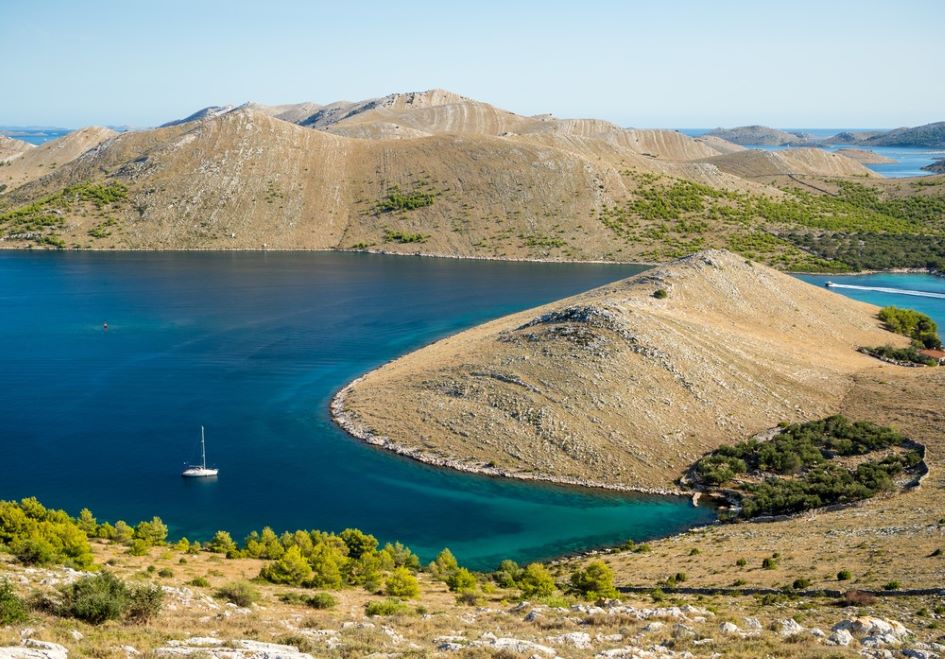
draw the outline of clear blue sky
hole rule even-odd
[[[89,124],[156,125],[208,105],[364,99],[394,92],[441,87],[521,113],[605,118],[629,127],[701,127],[761,123],[783,127],[889,127],[945,120],[945,0],[740,2],[723,0],[539,2],[476,0],[468,2],[337,2],[272,1],[0,0],[0,44],[4,97],[0,104],[0,124],[40,124],[73,127]]]

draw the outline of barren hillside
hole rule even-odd
[[[816,148],[794,148],[781,151],[748,150],[730,153],[706,159],[705,162],[713,164],[723,171],[744,178],[762,178],[795,175],[880,178],[877,174],[853,158]]]
[[[0,163],[4,163],[17,157],[35,147],[30,143],[0,135]]]
[[[23,151],[21,156],[9,161],[0,172],[0,182],[7,185],[11,189],[47,175],[52,171],[69,163],[79,156],[112,137],[117,136],[117,132],[107,128],[93,126],[81,129],[45,143],[37,147]]]
[[[854,160],[808,148],[767,155],[713,137],[693,139],[676,131],[625,129],[603,120],[524,116],[440,89],[351,102],[208,108],[161,128],[115,134],[104,129],[84,129],[17,157],[0,172],[0,239],[5,247],[46,247],[91,249],[354,249],[398,253],[509,259],[629,261],[664,261],[705,248],[725,248],[786,270],[847,270],[851,263],[872,265],[873,245],[890,226],[903,246],[895,265],[933,263],[945,246],[925,237],[936,229],[936,203],[881,205],[860,192],[809,199],[809,193],[837,189],[843,179],[885,182]],[[806,198],[789,189],[795,175],[804,175]],[[911,186],[904,193],[931,196],[939,189]],[[836,240],[844,240],[843,259],[837,258]],[[837,237],[823,229],[844,231]]]
[[[836,412],[856,373],[879,363],[855,351],[856,346],[906,342],[880,328],[874,307],[843,298],[725,251],[707,251],[591,292],[504,318],[436,343],[370,373],[343,393],[336,406],[349,429],[416,458],[457,467],[554,480],[583,481],[627,488],[666,488],[702,453],[783,422],[820,417]]]

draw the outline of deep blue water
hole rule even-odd
[[[386,540],[401,539],[426,559],[447,545],[470,567],[489,568],[502,558],[537,559],[622,541],[668,534],[713,519],[713,512],[673,498],[637,497],[476,477],[423,466],[361,444],[331,425],[327,405],[334,392],[359,374],[440,337],[493,318],[594,287],[641,270],[634,266],[505,263],[349,254],[271,253],[0,253],[0,498],[35,497],[75,513],[86,505],[101,519],[135,521],[157,514],[166,520],[174,537],[206,538],[220,528],[239,537],[268,523],[276,529],[360,527]],[[222,467],[216,482],[180,479],[183,462],[198,458],[200,424],[206,425],[209,461]]]
[[[895,178],[932,175],[921,168],[945,157],[945,150],[919,147],[892,147],[845,145],[827,145],[820,147],[833,152],[842,148],[857,148],[873,151],[880,155],[893,159],[895,163],[877,164],[865,164],[868,168],[889,178]],[[812,135],[818,138],[829,137],[845,131],[861,131],[878,129],[847,129],[785,128],[786,131]],[[682,133],[692,137],[697,137],[703,135],[713,129],[679,129]],[[774,151],[788,149],[793,147],[756,145],[749,148]]]

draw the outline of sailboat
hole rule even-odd
[[[213,477],[218,475],[218,468],[207,468],[205,448],[205,439],[204,426],[201,426],[201,454],[202,460],[200,465],[190,465],[180,474],[184,477]]]

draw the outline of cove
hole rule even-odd
[[[34,497],[75,514],[86,505],[102,520],[135,522],[158,514],[169,524],[172,536],[205,539],[221,528],[238,538],[267,524],[276,530],[361,528],[383,539],[404,541],[426,561],[446,545],[471,568],[491,568],[501,559],[536,560],[610,544],[671,534],[714,519],[714,512],[678,498],[628,495],[487,478],[432,468],[362,445],[335,427],[329,418],[328,401],[345,383],[399,355],[486,320],[564,297],[642,271],[642,266],[497,262],[334,253],[37,253],[0,251],[0,498]],[[198,458],[200,425],[206,425],[209,462],[222,468],[216,482],[180,479],[183,463]]]

